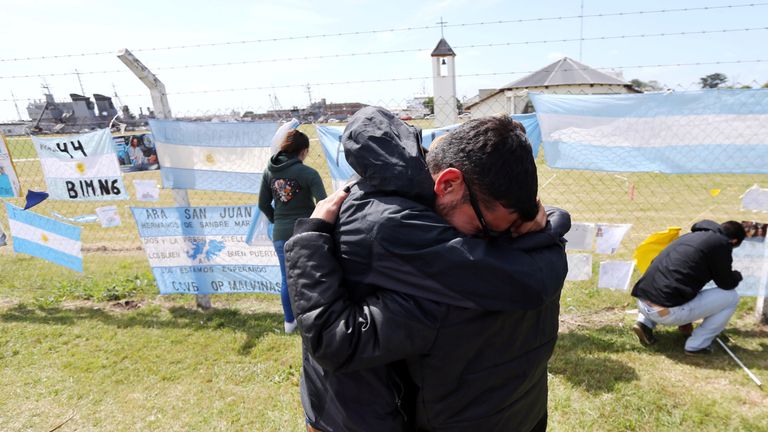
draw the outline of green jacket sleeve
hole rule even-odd
[[[269,177],[266,170],[263,174],[260,188],[258,206],[260,211],[265,214],[268,219],[271,223],[274,223],[274,209],[272,206],[272,202],[273,198],[269,182]]]
[[[322,180],[318,172],[312,169],[310,184],[310,191],[316,202],[326,198],[327,196]]]

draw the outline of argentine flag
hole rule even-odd
[[[680,92],[608,95],[574,95],[530,94],[540,124],[546,161],[549,166],[556,168],[603,171],[642,172],[656,172],[680,174],[695,173],[765,174],[768,170],[768,89],[743,90],[726,89]]]
[[[81,248],[81,228],[63,223],[22,209],[13,205],[6,203],[10,231],[13,241],[13,248],[15,252],[29,254],[69,268],[81,272],[83,268]]]
[[[193,122],[169,120],[150,120],[149,124],[155,140],[164,188],[183,189],[214,190],[258,194],[263,171],[266,167],[271,156],[271,141],[278,128],[278,122],[247,122],[231,123]]]

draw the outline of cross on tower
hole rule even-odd
[[[444,21],[442,15],[440,18],[440,22],[435,23],[438,24],[439,24],[441,29],[441,38],[445,37],[443,33],[444,25],[448,23]]]

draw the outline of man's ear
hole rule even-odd
[[[434,179],[435,183],[434,188],[435,195],[442,198],[457,193],[461,196],[463,193],[464,182],[463,184],[463,173],[459,170],[455,168],[448,168],[439,172]]]

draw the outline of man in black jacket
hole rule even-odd
[[[688,337],[685,344],[685,354],[695,355],[712,353],[711,342],[724,329],[738,304],[739,296],[734,290],[742,279],[741,273],[732,269],[732,250],[740,245],[746,235],[742,225],[734,220],[719,225],[713,221],[703,220],[693,225],[690,233],[677,239],[669,245],[654,259],[646,272],[634,286],[632,295],[638,299],[639,316],[633,329],[643,346],[649,346],[656,342],[653,332],[656,323],[681,326],[681,332],[690,333],[690,323],[703,317],[703,322]],[[717,288],[701,290],[711,280],[715,282]]]
[[[347,159],[362,178],[342,206],[337,226],[314,218],[298,222],[295,237],[286,245],[289,287],[303,340],[302,400],[310,426],[322,431],[479,430],[542,430],[546,428],[547,364],[557,337],[560,292],[567,269],[562,236],[571,226],[567,212],[554,212],[546,229],[514,239],[508,233],[537,215],[535,164],[523,128],[509,119],[493,118],[468,122],[431,149],[427,171],[417,131],[383,110],[371,107],[358,112],[345,130],[343,142]]]

